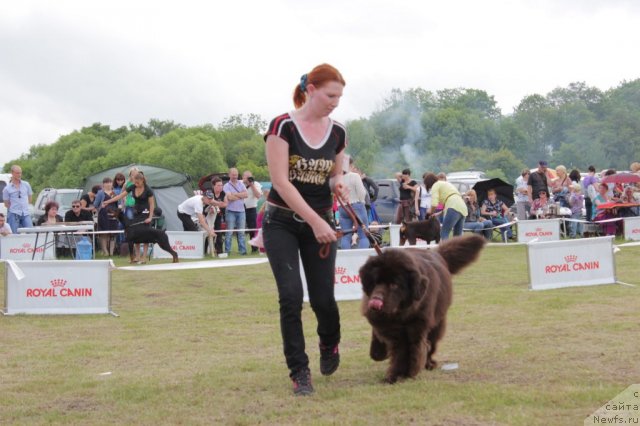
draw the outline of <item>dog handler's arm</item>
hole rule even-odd
[[[209,235],[214,236],[216,235],[213,229],[209,227],[205,217],[202,213],[197,213],[198,220],[201,226],[201,228],[207,231]]]
[[[289,145],[281,138],[275,135],[268,135],[266,143],[266,155],[268,167],[273,186],[289,207],[307,222],[312,228],[317,241],[321,243],[326,243],[336,241],[336,236],[335,232],[328,223],[317,214],[307,203],[302,196],[291,183],[288,178],[289,168]]]
[[[123,198],[127,195],[127,193],[126,189],[123,188],[121,192],[121,193],[116,196],[109,199],[110,200],[105,201],[102,203],[102,207],[106,207],[106,205],[117,202],[118,201]]]
[[[143,222],[147,223],[151,223],[153,219],[153,216],[155,208],[155,198],[154,196],[150,196],[149,199],[149,214],[148,218]]]

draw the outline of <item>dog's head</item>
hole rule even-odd
[[[378,256],[370,257],[359,271],[363,290],[366,296],[367,304],[367,314],[391,316],[403,311],[409,306],[423,298],[426,292],[429,279],[421,274],[415,260],[410,251],[390,249]]]

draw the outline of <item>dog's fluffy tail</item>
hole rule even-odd
[[[457,273],[465,267],[477,260],[479,254],[486,242],[484,237],[476,235],[465,235],[467,236],[455,237],[447,240],[439,244],[437,251],[444,259],[448,266],[449,271],[453,274]]]

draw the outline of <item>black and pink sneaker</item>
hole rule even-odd
[[[320,344],[320,370],[321,374],[327,376],[332,374],[336,371],[340,363],[339,344],[330,347]]]
[[[293,391],[296,396],[306,396],[310,395],[314,393],[314,391],[311,380],[311,375],[309,369],[302,369],[292,375],[293,387],[294,387]]]

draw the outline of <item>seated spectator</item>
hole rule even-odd
[[[81,207],[81,201],[78,199],[72,201],[71,205],[71,209],[65,213],[64,222],[93,222],[93,217],[92,213],[88,210],[83,210]]]
[[[569,238],[576,238],[576,236],[582,236],[583,230],[583,226],[582,222],[576,222],[582,219],[582,209],[584,202],[584,197],[582,193],[581,186],[579,183],[575,182],[570,187],[570,192],[568,200],[571,211],[572,213],[570,218],[574,220],[568,222]]]
[[[497,199],[496,191],[490,188],[487,192],[487,198],[483,201],[481,209],[481,214],[486,217],[490,218],[493,226],[497,226],[505,224],[509,221],[507,217],[510,209],[501,200]],[[512,239],[513,237],[511,226],[506,226],[499,229],[505,242],[507,238]]]
[[[640,203],[640,193],[635,190],[634,186],[630,185],[625,185],[622,195],[620,199],[621,203],[638,204]],[[640,214],[638,205],[633,207],[624,207],[619,209],[619,216],[624,217],[628,217],[637,216]]]
[[[479,234],[482,233],[487,240],[491,240],[493,224],[490,220],[488,220],[481,216],[480,207],[478,204],[476,190],[471,189],[463,197],[467,206],[468,214],[465,219],[464,228]]]
[[[4,214],[0,212],[0,236],[6,236],[13,233],[12,232],[11,227],[6,223],[6,219]]]
[[[617,217],[617,213],[614,208],[603,208],[597,209],[600,205],[611,202],[611,200],[608,195],[609,187],[605,182],[598,185],[598,194],[593,200],[593,217],[595,222],[615,218]],[[616,235],[616,222],[607,222],[601,224],[603,232],[607,235]]]
[[[549,202],[548,197],[546,191],[539,191],[539,197],[533,200],[531,207],[530,219],[544,219],[548,214],[548,208]]]
[[[58,214],[59,204],[55,201],[50,201],[46,203],[44,211],[45,211],[45,214],[39,218],[37,222],[37,226],[55,225],[59,223],[63,222],[63,218]]]

